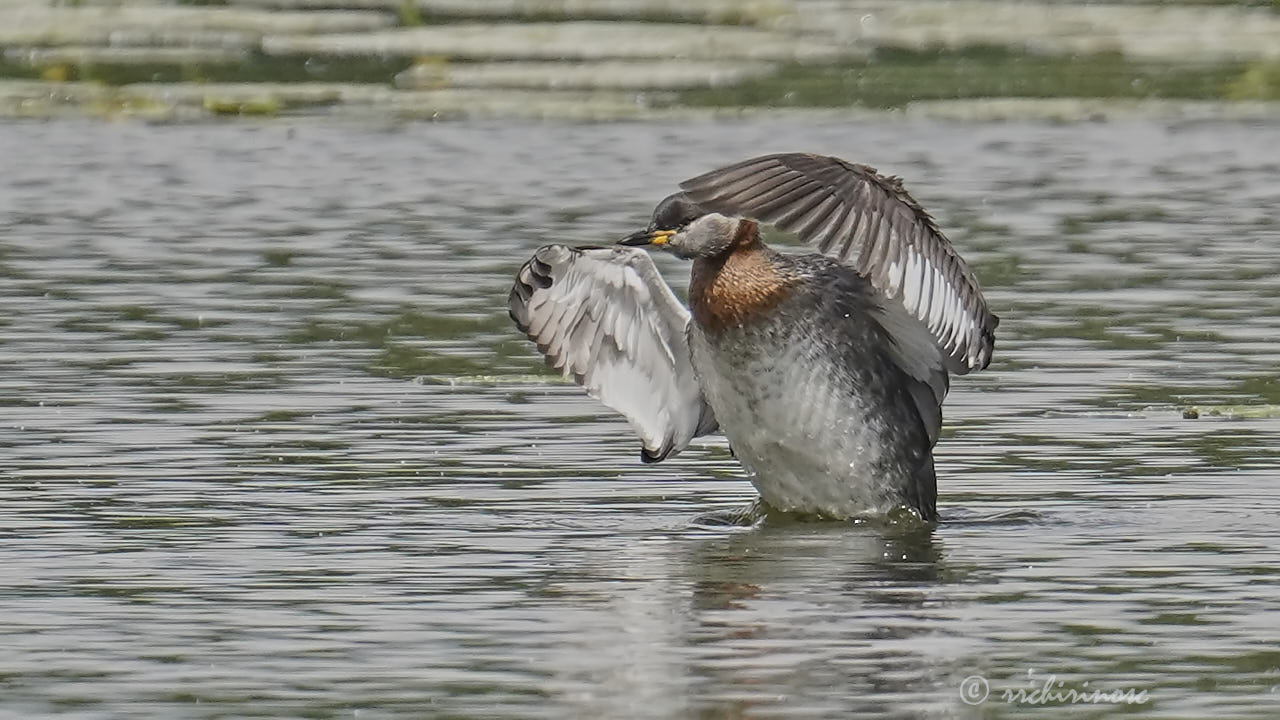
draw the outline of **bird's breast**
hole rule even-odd
[[[690,286],[690,308],[695,322],[705,333],[716,334],[729,328],[742,327],[767,318],[791,295],[797,278],[774,262],[771,252],[757,241],[748,245],[735,247],[725,254],[715,258],[699,258],[694,262]]]

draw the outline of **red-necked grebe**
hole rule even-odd
[[[656,463],[684,449],[692,438],[721,429],[767,505],[780,510],[837,519],[881,514],[903,505],[930,521],[937,519],[933,448],[939,436],[950,373],[965,374],[989,364],[998,318],[989,311],[975,276],[931,218],[896,179],[833,157],[791,153],[754,158],[690,179],[657,206],[649,227],[606,249],[545,245],[520,269],[509,299],[510,315],[552,364],[630,420],[642,442],[642,460]],[[693,261],[688,310],[676,297],[639,245],[653,245]],[[783,255],[761,243],[758,222],[770,223],[817,247],[819,254]]]

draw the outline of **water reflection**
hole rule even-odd
[[[764,527],[715,536],[646,538],[620,552],[588,557],[572,573],[594,575],[595,582],[567,578],[546,591],[597,609],[590,646],[568,645],[576,661],[557,656],[551,666],[570,669],[563,676],[588,688],[574,697],[576,713],[585,715],[623,707],[645,715],[674,716],[692,714],[726,717],[745,716],[786,703],[789,711],[802,715],[827,713],[842,707],[853,710],[889,707],[888,700],[848,702],[864,693],[926,693],[949,655],[927,650],[919,641],[934,632],[919,610],[930,601],[929,584],[959,581],[941,558],[940,544],[921,528],[909,532],[796,526]],[[823,697],[811,692],[824,687]]]

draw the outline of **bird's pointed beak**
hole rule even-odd
[[[666,244],[673,235],[677,232],[673,230],[660,230],[646,229],[631,234],[618,241],[618,244],[630,246],[656,245],[660,246]]]

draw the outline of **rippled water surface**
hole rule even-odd
[[[1073,708],[1014,690],[1145,690],[1138,715],[1166,717],[1280,717],[1280,382],[1280,126],[1145,123],[1080,125],[843,124],[770,120],[721,125],[421,125],[393,128],[318,123],[173,127],[68,123],[0,125],[0,618],[0,714],[16,717],[836,717],[1105,716],[1114,705]],[[708,526],[699,517],[748,504],[754,494],[718,437],[658,466],[641,465],[626,423],[549,374],[505,318],[505,298],[514,270],[540,243],[605,243],[638,226],[677,180],[762,151],[795,149],[835,153],[901,175],[974,263],[1002,324],[991,370],[954,381],[937,458],[943,523],[932,529],[773,522],[754,529]],[[983,705],[966,704],[961,682],[977,675],[991,692]],[[683,289],[688,268],[662,257],[661,268]]]

